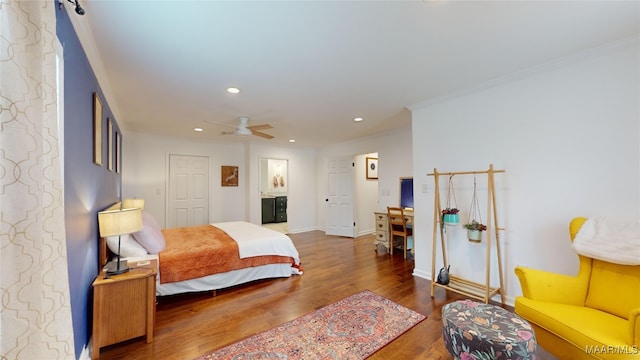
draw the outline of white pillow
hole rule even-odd
[[[142,215],[143,229],[137,232],[132,234],[136,241],[146,249],[149,254],[157,254],[165,248],[166,244],[165,239],[157,222],[149,212],[142,211]]]
[[[147,254],[147,250],[141,245],[129,234],[125,234],[120,236],[120,257],[142,256]],[[118,244],[119,236],[111,236],[106,238],[107,245],[113,254],[118,254]]]

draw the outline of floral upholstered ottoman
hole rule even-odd
[[[456,359],[466,360],[475,359],[535,359],[536,345],[535,333],[529,323],[517,315],[500,307],[469,300],[462,300],[447,304],[442,309],[443,330],[442,331],[444,344],[451,355]]]

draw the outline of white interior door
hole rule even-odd
[[[183,227],[208,224],[209,220],[208,210],[209,208],[209,158],[205,156],[190,156],[169,154],[169,182],[167,220],[167,228]]]
[[[350,158],[332,158],[328,160],[327,169],[327,186],[326,209],[326,235],[333,235],[351,237],[355,237],[355,232],[353,198],[353,160]]]

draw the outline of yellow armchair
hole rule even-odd
[[[640,359],[640,266],[619,265],[579,255],[580,268],[576,277],[523,267],[516,267],[515,272],[520,282],[523,295],[515,298],[515,312],[530,322],[534,329],[538,343],[546,350],[561,359]],[[574,218],[570,225],[570,236],[572,241],[586,218]]]

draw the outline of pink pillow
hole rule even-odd
[[[156,254],[163,250],[166,246],[165,239],[156,221],[151,214],[150,214],[142,210],[142,215],[143,229],[133,234],[134,239],[147,250],[149,254]]]

